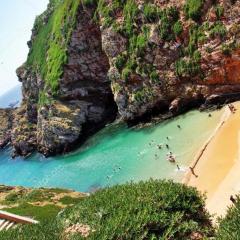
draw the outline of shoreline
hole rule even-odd
[[[220,121],[211,135],[195,156],[194,161],[189,165],[189,169],[184,176],[181,183],[191,186],[196,187],[198,190],[206,195],[206,207],[210,213],[217,217],[225,214],[228,207],[231,205],[230,196],[235,195],[240,192],[240,185],[238,182],[238,177],[240,170],[240,153],[239,149],[240,141],[240,102],[236,102],[233,104],[237,110],[236,113],[232,113],[228,107],[226,106]]]
[[[191,170],[189,169],[191,168],[194,170],[201,159],[207,148],[217,133],[222,127],[228,119],[230,117],[231,113],[228,107],[226,106],[225,105],[225,110],[222,115],[220,120],[213,132],[200,149],[195,156],[194,159],[189,166],[189,168],[187,172],[185,174],[181,182],[187,185],[189,182],[192,175],[193,175]]]

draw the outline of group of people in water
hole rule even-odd
[[[170,151],[170,152],[166,154],[166,158],[168,162],[169,160],[169,162],[174,164],[178,162],[176,162],[176,158],[172,151]],[[197,177],[199,176],[195,174],[194,169],[193,167],[190,167],[191,173],[196,177]],[[158,149],[162,149],[164,146],[164,144],[157,144]],[[170,149],[170,146],[167,142],[165,145],[166,149]],[[149,143],[150,147],[154,142],[153,140]],[[176,165],[178,170],[180,170],[180,166],[177,164]],[[166,138],[169,142],[170,139],[171,138],[167,136]],[[180,129],[182,129],[180,125],[178,125],[176,126]],[[158,156],[156,153],[155,155],[156,159]]]
[[[169,161],[171,163],[176,163],[176,158],[174,154],[170,151],[170,152],[166,154],[166,158],[168,162]],[[170,145],[167,143],[165,144],[157,144],[157,148],[160,150],[164,148],[164,145],[168,150],[170,149]],[[154,144],[154,143],[153,139],[149,144],[150,146]],[[171,138],[167,136],[166,138],[169,142],[170,139]],[[177,169],[180,170],[180,168],[178,164],[177,165]],[[181,126],[179,125],[176,126],[180,129],[181,129]],[[155,154],[155,158],[159,157],[157,156],[159,155]]]
[[[121,166],[117,165],[115,165],[113,169],[113,174],[115,174],[121,170],[123,168]],[[107,175],[106,179],[107,177],[107,180],[109,180],[114,176],[112,175]]]

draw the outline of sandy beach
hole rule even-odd
[[[230,196],[240,193],[240,183],[239,179],[240,173],[240,101],[233,104],[237,109],[236,113],[231,113],[230,109],[226,105],[221,120],[212,135],[202,147],[196,156],[191,166],[194,170],[194,174],[189,170],[182,182],[188,185],[198,187],[196,188],[207,195],[207,209],[216,216],[220,216],[225,214],[228,207],[231,205]]]

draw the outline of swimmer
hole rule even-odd
[[[158,149],[162,149],[162,145],[159,144],[157,145]]]
[[[174,163],[176,162],[175,157],[173,156],[169,156],[168,159],[169,162]]]

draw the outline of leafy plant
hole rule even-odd
[[[218,5],[215,7],[215,11],[218,19],[219,19],[223,16],[224,12],[224,7],[220,5]]]
[[[226,36],[227,32],[225,25],[220,21],[216,21],[218,22],[215,22],[213,26],[211,26],[209,30],[210,30],[210,36],[213,37],[219,37],[224,38],[222,37]]]
[[[219,226],[216,239],[220,240],[233,239],[239,239],[240,233],[240,223],[239,219],[240,213],[240,197],[238,196],[237,196],[235,204],[229,208],[225,217],[219,219]]]
[[[176,36],[179,36],[183,31],[183,27],[181,21],[177,21],[173,26],[173,31]]]
[[[203,4],[203,0],[186,0],[186,2],[184,8],[185,14],[187,18],[190,18],[194,20],[195,21],[199,21],[201,17],[201,11]]]
[[[68,219],[71,225],[80,222],[88,225],[94,230],[87,239],[141,239],[188,239],[192,232],[197,231],[208,237],[212,232],[212,228],[207,213],[204,208],[204,201],[194,188],[189,188],[183,185],[174,183],[170,181],[151,181],[135,184],[131,183],[102,190],[87,198],[82,201],[73,208],[65,211],[61,217],[64,219]]]
[[[144,4],[143,13],[148,22],[154,22],[158,19],[159,15],[159,10],[155,5],[148,3],[146,4]]]

